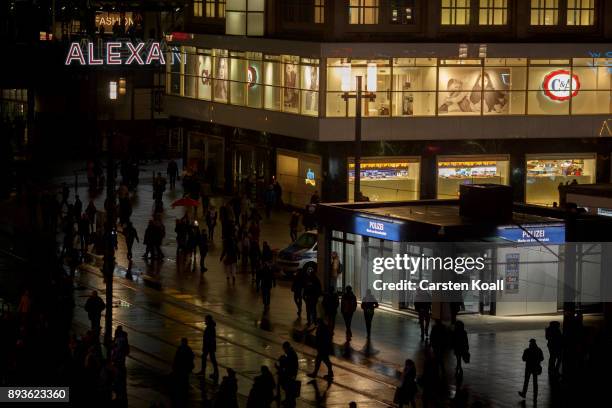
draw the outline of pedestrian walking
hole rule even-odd
[[[533,377],[533,396],[534,404],[537,400],[538,392],[538,385],[537,378],[542,372],[541,362],[544,360],[543,352],[537,345],[535,339],[530,339],[528,348],[523,351],[522,359],[525,363],[525,371],[524,382],[522,391],[517,392],[525,400],[530,378]]]
[[[416,408],[416,404],[415,399],[417,391],[416,376],[416,366],[413,360],[407,359],[404,366],[400,381],[400,384],[395,393],[394,401],[398,406],[399,408],[403,408],[404,405],[408,406],[412,405],[413,408]]]
[[[206,213],[206,222],[208,230],[208,240],[212,242],[213,240],[214,234],[214,230],[216,226],[217,220],[217,212],[215,207],[211,205],[210,205]]]
[[[226,275],[226,279],[229,284],[230,278],[231,278],[233,284],[235,284],[236,277],[236,273],[238,257],[238,251],[236,243],[234,237],[229,237],[224,240],[222,253],[219,259],[223,262]]]
[[[303,296],[304,282],[305,277],[302,269],[299,269],[294,275],[292,283],[291,290],[293,294],[293,299],[295,304],[297,308],[297,314],[298,318],[301,317]]]
[[[440,319],[436,319],[434,324],[431,330],[430,337],[430,343],[433,354],[438,364],[440,364],[440,368],[444,371],[444,354],[447,343],[447,335],[446,328]]]
[[[422,389],[422,407],[425,408],[429,407],[431,402],[436,407],[435,400],[440,379],[438,367],[438,363],[435,356],[433,356],[430,350],[426,347],[423,365],[423,372],[418,382]]]
[[[297,240],[298,228],[300,215],[298,211],[293,211],[291,214],[289,225],[291,243]]]
[[[130,350],[127,332],[124,331],[122,326],[120,324],[116,329],[114,334],[113,343],[113,347],[112,351],[111,358],[115,367],[121,368],[125,368],[125,363],[126,359],[130,352]]]
[[[150,255],[152,258],[155,256],[154,245],[154,239],[153,237],[154,233],[154,229],[153,220],[149,220],[147,227],[145,230],[143,242],[145,246],[145,252],[142,258],[147,259]]]
[[[469,345],[467,334],[463,321],[456,321],[452,335],[452,346],[456,359],[456,366],[455,375],[460,378],[463,374],[462,361],[469,363],[470,360]]]
[[[188,338],[182,338],[179,346],[176,351],[173,363],[173,371],[176,383],[177,395],[178,399],[182,401],[187,398],[189,387],[189,377],[194,367],[194,360],[195,356],[188,343]]]
[[[97,209],[93,201],[94,200],[90,200],[87,207],[85,211],[87,215],[89,223],[90,231],[93,234],[95,231],[95,218],[97,213]]]
[[[342,296],[340,308],[345,323],[346,333],[346,341],[350,342],[352,338],[352,332],[351,327],[352,319],[357,307],[357,300],[355,295],[353,292],[352,288],[349,284],[348,286],[346,286],[344,294]]]
[[[203,334],[202,357],[202,363],[201,370],[197,374],[205,377],[206,371],[207,359],[209,356],[213,369],[213,374],[210,375],[210,378],[217,382],[219,378],[219,372],[216,357],[216,323],[211,315],[206,315],[205,320],[205,329]]]
[[[82,213],[83,207],[82,201],[80,199],[78,194],[76,195],[75,196],[75,200],[73,205],[73,209],[75,217],[81,218],[80,217]]]
[[[253,385],[247,399],[247,408],[269,408],[274,399],[274,392],[276,385],[274,378],[272,374],[267,366],[261,366],[260,371],[260,375],[255,377],[254,380]]]
[[[133,255],[132,250],[134,241],[139,242],[139,239],[137,231],[133,225],[131,221],[128,221],[124,227],[122,233],[124,234],[126,243],[127,251],[127,260],[131,260]]]
[[[318,319],[317,321],[316,340],[315,338],[317,354],[315,360],[314,372],[308,374],[308,377],[316,378],[322,362],[326,365],[328,372],[325,378],[331,383],[334,377],[332,364],[329,357],[333,350],[332,334],[328,326],[322,319]]]
[[[86,312],[88,313],[88,317],[91,323],[91,328],[94,332],[99,334],[100,328],[101,313],[105,308],[106,306],[103,300],[98,296],[98,292],[94,290],[86,302],[84,307]]]
[[[545,331],[545,335],[547,342],[547,347],[549,352],[548,371],[551,374],[558,374],[560,367],[563,348],[563,335],[561,331],[561,324],[557,321],[551,321]]]
[[[361,307],[363,311],[366,326],[367,336],[368,341],[371,337],[371,326],[374,314],[375,309],[379,307],[379,305],[377,301],[373,295],[370,289],[367,289],[365,297],[362,300]]]
[[[89,220],[87,214],[83,213],[80,217],[78,221],[78,225],[77,229],[79,237],[80,247],[82,253],[85,254],[87,251],[90,240],[90,235]]]
[[[155,252],[155,256],[159,259],[163,259],[164,255],[161,249],[162,242],[165,235],[165,228],[161,220],[155,220],[153,224],[153,245]]]
[[[262,254],[259,246],[259,242],[254,240],[249,240],[248,245],[248,256],[251,268],[251,272],[252,280],[255,280],[256,276],[258,275],[259,269],[263,268],[261,260]],[[246,254],[244,254],[246,259]]]
[[[323,296],[322,303],[323,311],[324,309],[325,318],[332,335],[333,336],[335,328],[335,324],[337,312],[339,305],[339,299],[334,287],[330,286],[327,292]]]
[[[271,292],[272,288],[276,286],[276,281],[270,264],[262,264],[260,275],[259,286],[261,289],[262,295],[262,299],[265,311],[269,310],[271,298]]]
[[[175,188],[176,181],[179,172],[177,163],[173,159],[168,163],[167,168],[167,174],[171,190]]]
[[[307,325],[309,326],[316,322],[317,314],[317,304],[322,291],[320,282],[314,272],[307,272],[304,281],[303,295],[304,301],[306,305],[307,319]]]
[[[284,354],[280,357],[276,366],[278,371],[279,383],[279,387],[282,388],[285,394],[284,407],[291,408],[295,407],[296,399],[299,395],[300,386],[300,382],[296,380],[298,372],[298,358],[295,351],[289,342],[285,341],[282,346]]]
[[[200,272],[203,273],[208,270],[205,265],[205,260],[208,253],[208,233],[204,228],[199,235],[198,247],[200,254]]]
[[[216,396],[214,404],[214,408],[238,408],[237,393],[238,387],[237,382],[236,373],[233,369],[229,368],[227,370],[227,375],[223,377]]]
[[[421,342],[429,338],[429,329],[431,313],[431,297],[429,292],[418,289],[415,294],[414,306],[418,314],[418,318],[420,330],[420,334]]]

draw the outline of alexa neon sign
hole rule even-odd
[[[68,54],[65,61],[65,65],[70,65],[74,62],[84,65],[129,65],[133,64],[144,65],[151,65],[154,61],[165,66],[166,63],[160,43],[156,42],[147,43],[141,42],[136,43],[128,42],[109,42],[105,43],[103,49],[97,57],[94,47],[94,43],[88,41],[82,49],[80,43],[73,42],[70,46]]]
[[[567,70],[562,69],[550,72],[549,74],[545,76],[543,84],[544,94],[550,99],[556,101],[566,101],[577,95],[580,89],[580,81],[578,76]]]

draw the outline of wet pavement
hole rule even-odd
[[[128,332],[134,352],[130,355],[128,388],[131,406],[147,406],[152,401],[167,400],[169,392],[167,380],[175,350],[181,337],[187,337],[198,358],[195,371],[199,370],[204,315],[211,314],[217,322],[218,347],[217,357],[221,367],[231,367],[238,372],[239,393],[244,402],[261,364],[271,367],[280,355],[282,341],[290,340],[299,354],[302,391],[298,406],[347,406],[351,400],[361,406],[390,406],[405,358],[415,359],[420,374],[424,344],[420,342],[418,325],[413,317],[393,312],[379,311],[374,318],[372,343],[366,343],[364,317],[356,312],[353,325],[353,340],[350,346],[344,345],[344,328],[341,317],[337,318],[335,335],[334,382],[330,385],[321,378],[310,385],[305,374],[313,369],[315,353],[304,330],[305,319],[297,319],[289,282],[281,280],[273,290],[270,313],[264,313],[261,298],[251,281],[250,273],[244,271],[238,275],[235,286],[227,284],[220,260],[220,226],[215,232],[215,238],[207,259],[208,271],[204,274],[192,270],[181,256],[177,257],[174,235],[174,220],[183,216],[185,208],[172,209],[169,204],[183,195],[179,182],[175,190],[167,190],[164,198],[166,235],[162,249],[167,257],[162,261],[144,262],[144,245],[134,244],[133,280],[126,279],[127,262],[124,242],[120,234],[114,283],[114,325],[122,324]],[[560,317],[545,316],[522,318],[475,316],[462,316],[468,332],[472,362],[464,366],[464,381],[458,388],[453,377],[454,364],[448,355],[448,391],[443,406],[462,406],[479,400],[484,406],[513,407],[519,404],[517,392],[522,386],[524,366],[521,356],[529,338],[535,338],[545,351],[544,328],[549,321]],[[85,326],[88,320],[82,308],[89,290],[96,287],[104,297],[104,287],[99,267],[91,264],[82,266],[78,276],[79,287],[75,317],[77,324]],[[132,200],[133,210],[132,220],[142,238],[153,208],[151,177],[143,178]],[[271,219],[262,221],[262,240],[267,240],[274,249],[288,245],[288,212],[274,212]],[[192,405],[199,406],[213,387],[210,383],[202,383],[193,375],[191,394]],[[550,406],[550,390],[546,370],[539,380],[540,390],[539,406]],[[85,208],[90,198],[85,185],[78,187]],[[93,197],[96,207],[103,208],[104,194]],[[163,167],[146,167],[145,175]],[[530,388],[526,406],[531,406]],[[212,199],[217,206],[223,198]],[[73,182],[73,177],[65,177],[67,182]],[[319,375],[327,374],[324,366]],[[70,203],[75,198],[71,190]]]

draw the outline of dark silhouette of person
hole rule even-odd
[[[227,375],[223,377],[217,393],[214,405],[215,407],[232,408],[238,408],[237,393],[237,382],[236,373],[233,369],[229,368],[227,370]]]
[[[435,358],[440,367],[444,371],[444,352],[446,345],[446,328],[440,319],[436,319],[434,324],[431,330],[430,339],[430,344]]]
[[[322,305],[328,325],[333,336],[334,331],[337,312],[339,305],[339,301],[338,296],[333,286],[330,286],[327,292],[323,296]]]
[[[293,299],[295,304],[297,308],[297,316],[301,318],[302,306],[303,295],[304,283],[305,278],[304,273],[301,269],[294,274],[291,290],[293,294]]]
[[[293,211],[290,218],[290,224],[289,222],[290,232],[290,236],[291,242],[293,242],[297,240],[298,227],[299,223],[300,213],[296,211]]]
[[[177,163],[173,160],[170,160],[170,161],[167,166],[167,173],[169,181],[170,187],[170,188],[174,189],[175,187],[177,177],[179,172],[178,171],[178,167]]]
[[[205,320],[205,329],[203,334],[202,355],[202,362],[201,371],[196,374],[198,375],[205,376],[207,363],[207,359],[209,356],[213,367],[213,374],[209,377],[215,381],[218,381],[219,373],[216,357],[216,323],[211,315],[206,315]]]
[[[431,350],[425,347],[425,352],[423,366],[423,372],[419,382],[422,389],[422,406],[425,408],[430,406],[430,402],[435,404],[436,389],[437,390],[439,382],[439,372],[438,368],[439,364],[436,360],[437,358],[431,354]]]
[[[420,331],[420,336],[422,342],[429,337],[429,329],[431,314],[431,299],[430,295],[427,291],[417,290],[415,297],[414,306],[418,316]]]
[[[276,286],[276,282],[270,263],[264,263],[260,269],[260,273],[259,286],[261,288],[263,305],[265,310],[269,310],[271,298],[271,292],[272,288]]]
[[[317,303],[322,291],[321,288],[321,284],[318,278],[314,272],[308,272],[304,280],[303,297],[306,305],[307,319],[307,324],[310,325],[315,323],[317,314],[316,315]]]
[[[182,338],[179,346],[176,351],[173,363],[173,371],[175,378],[177,390],[177,396],[181,399],[186,398],[189,390],[189,377],[194,367],[194,360],[195,356],[191,348],[189,347],[187,338]]]
[[[88,313],[88,317],[91,323],[91,328],[93,332],[99,333],[100,327],[101,314],[106,306],[104,302],[98,295],[97,291],[93,290],[84,307],[87,313]]]
[[[333,350],[332,333],[324,320],[319,318],[317,321],[316,340],[316,346],[317,354],[315,360],[314,372],[308,374],[309,377],[316,378],[322,362],[326,365],[328,372],[325,378],[330,382],[332,381],[334,376],[333,371],[332,364],[329,358]]]
[[[469,361],[469,344],[466,330],[462,321],[456,321],[454,329],[452,335],[452,346],[456,359],[456,368],[455,372],[456,376],[463,376],[462,360]]]
[[[400,383],[395,395],[394,402],[401,408],[405,405],[410,406],[411,404],[413,408],[416,408],[415,396],[417,392],[416,375],[416,366],[413,360],[407,359],[401,376]]]
[[[522,359],[525,363],[525,377],[522,391],[517,392],[524,399],[525,399],[528,387],[530,377],[533,376],[533,398],[534,402],[537,400],[538,388],[537,376],[542,373],[541,363],[544,359],[543,352],[537,345],[535,339],[530,339],[528,348],[523,351]]]
[[[374,297],[370,289],[368,289],[365,296],[362,300],[361,307],[363,311],[366,326],[367,336],[368,341],[371,337],[371,326],[374,314],[375,309],[379,307],[379,305],[377,301]]]
[[[200,254],[200,272],[203,273],[208,270],[205,265],[205,260],[208,253],[208,233],[204,228],[199,235],[199,239],[197,243]]]
[[[139,242],[139,239],[137,231],[133,225],[131,221],[128,221],[122,231],[125,237],[126,244],[127,250],[127,256],[128,260],[132,260],[132,250],[134,242],[135,241]]]
[[[80,200],[79,195],[75,195],[75,200],[73,206],[73,210],[75,217],[80,217],[82,213],[83,207],[82,201]]]
[[[290,408],[295,407],[295,400],[297,397],[298,386],[296,379],[298,372],[298,358],[295,351],[289,342],[285,341],[282,346],[284,353],[279,359],[278,363],[276,366],[278,371],[279,381],[279,385],[285,393],[285,397],[284,406]]]
[[[547,346],[549,353],[548,372],[558,374],[560,366],[563,349],[563,335],[561,331],[561,324],[557,321],[551,321],[545,331],[545,335],[547,342]]]
[[[346,331],[346,341],[350,342],[352,338],[352,332],[351,327],[352,319],[357,307],[357,300],[355,295],[352,290],[352,288],[350,285],[345,287],[345,292],[342,296],[340,308],[345,323]]]
[[[261,366],[260,375],[255,377],[254,380],[253,385],[247,399],[247,408],[269,408],[274,399],[274,392],[276,385],[274,378],[272,374],[267,366]]]

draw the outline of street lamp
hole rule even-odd
[[[355,173],[354,187],[354,202],[361,202],[361,190],[360,186],[361,166],[361,126],[362,112],[361,107],[362,99],[365,98],[368,106],[370,101],[374,101],[376,97],[377,81],[377,67],[375,63],[368,63],[366,73],[366,91],[362,92],[362,75],[356,75],[356,89],[354,94],[350,92],[351,67],[349,62],[342,66],[341,76],[341,89],[343,92],[342,97],[346,103],[347,117],[348,115],[348,100],[354,98],[356,101],[355,128],[354,175]]]

